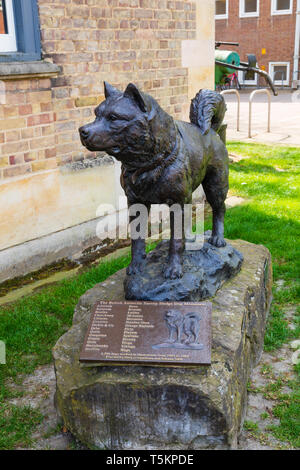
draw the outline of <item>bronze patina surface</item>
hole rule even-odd
[[[154,364],[193,365],[210,364],[211,346],[211,302],[158,302],[136,301],[98,301],[94,308],[80,356],[80,361],[87,363],[109,363],[126,364],[131,363]]]

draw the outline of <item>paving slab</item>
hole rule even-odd
[[[279,90],[279,96],[271,96],[271,133],[267,132],[267,112],[268,108],[266,95],[262,94],[257,95],[254,99],[252,107],[252,137],[248,138],[249,108],[249,102],[250,92],[242,91],[240,95],[241,100],[240,113],[240,129],[238,133],[237,129],[237,101],[235,95],[223,95],[227,104],[227,111],[225,119],[228,125],[227,132],[227,140],[282,145],[300,146],[300,93],[295,96],[295,92]]]

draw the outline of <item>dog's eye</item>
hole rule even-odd
[[[111,116],[110,114],[108,118],[110,121],[114,121],[118,120],[118,117],[116,115],[111,114]]]

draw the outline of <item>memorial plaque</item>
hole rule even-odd
[[[211,348],[211,314],[212,306],[210,302],[159,302],[137,301],[99,301],[95,306],[84,342],[80,357],[81,362],[94,364],[99,363],[103,364],[107,363],[124,364],[141,363],[145,365],[193,365],[210,364]]]

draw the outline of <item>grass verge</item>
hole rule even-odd
[[[293,338],[300,338],[300,310],[299,305],[300,283],[300,254],[299,250],[300,218],[300,202],[299,198],[300,176],[300,148],[268,146],[242,143],[230,143],[228,146],[229,152],[245,157],[238,162],[231,164],[230,179],[230,188],[232,193],[245,198],[248,202],[227,212],[225,229],[226,237],[231,238],[241,238],[253,243],[265,245],[272,253],[274,286],[273,291],[273,300],[268,322],[264,345],[265,351],[273,351],[281,347],[284,343]],[[279,390],[284,385],[280,381],[270,382],[269,389],[279,388],[267,397],[273,400],[274,406],[272,411],[274,416],[280,420],[279,425],[272,425],[269,429],[276,438],[295,448],[300,448],[300,399],[299,392],[300,364],[294,368],[297,378],[294,383],[290,383],[291,393],[285,394]],[[294,312],[293,319],[288,319],[286,313],[291,310]],[[256,428],[251,430],[254,437],[257,432]],[[249,432],[249,423],[245,427]]]

